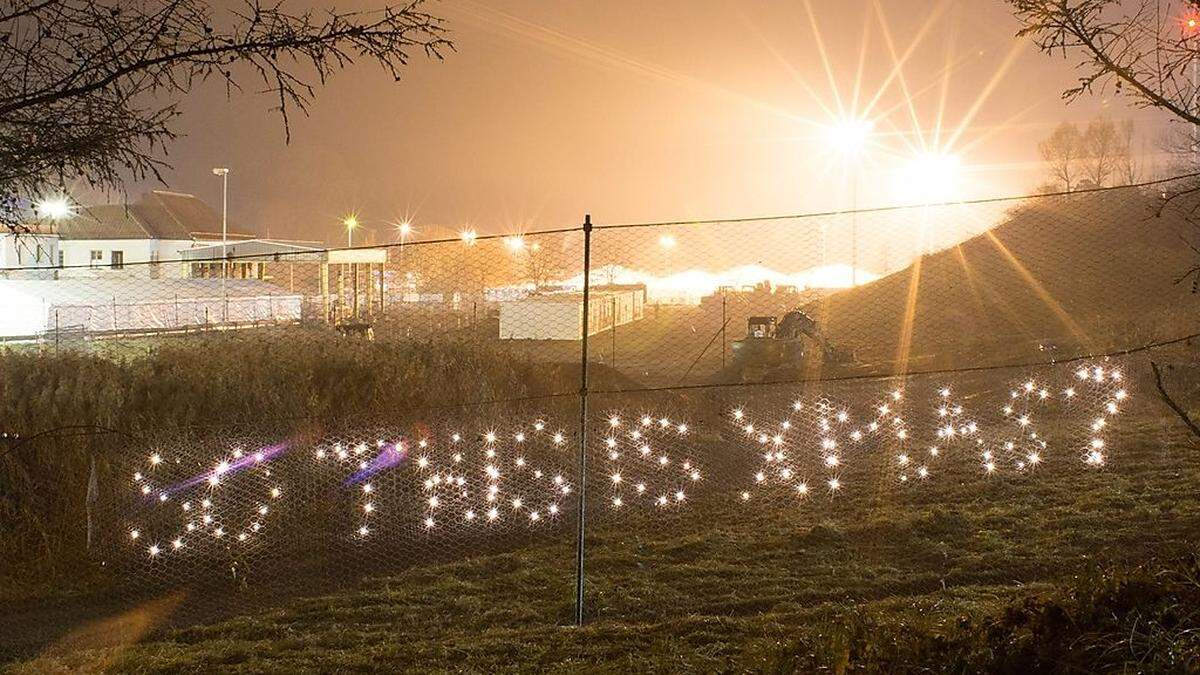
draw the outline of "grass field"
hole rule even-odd
[[[574,552],[569,523],[534,542],[516,548],[370,574],[341,590],[285,600],[270,608],[163,631],[173,613],[204,598],[180,592],[149,600],[134,611],[83,626],[12,669],[16,672],[99,670],[147,672],[408,670],[498,672],[536,669],[606,671],[978,670],[1193,670],[1200,666],[1200,571],[1195,558],[1200,521],[1200,464],[1194,442],[1148,390],[1143,392],[1109,437],[1112,460],[1103,470],[1084,468],[1074,455],[1050,461],[1034,476],[985,480],[974,459],[945,466],[938,477],[913,489],[899,486],[882,471],[860,476],[861,489],[799,505],[787,499],[735,501],[720,489],[671,514],[617,518],[597,511],[588,539],[587,623],[571,628]]]

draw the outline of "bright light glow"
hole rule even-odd
[[[73,210],[68,200],[63,197],[53,197],[44,199],[36,203],[34,207],[37,215],[42,218],[47,218],[53,220],[59,220],[71,217],[73,214]]]
[[[860,152],[867,143],[874,128],[874,122],[870,120],[852,118],[839,121],[825,129],[825,139],[828,145],[835,150],[847,155],[854,155]]]
[[[397,225],[397,230],[402,240],[406,238],[412,234],[414,230],[410,222],[404,221]]]
[[[472,229],[468,229],[460,232],[460,238],[465,244],[472,245],[476,242],[478,235],[476,231]]]
[[[506,247],[512,252],[515,253],[522,251],[525,247],[525,242],[523,237],[519,235],[514,235],[512,236],[506,237],[505,242]]]
[[[927,153],[919,155],[910,161],[899,173],[895,187],[897,198],[907,203],[926,204],[934,204],[950,202],[961,197],[962,173],[961,158],[956,155],[936,153]]]
[[[359,222],[357,218],[357,215],[352,213],[342,219],[342,225],[348,229],[346,230],[353,230],[359,226]]]
[[[659,244],[662,248],[669,249],[675,248],[678,243],[676,238],[673,235],[666,234],[659,236]]]

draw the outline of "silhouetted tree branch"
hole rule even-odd
[[[1200,56],[1200,33],[1186,25],[1183,14],[1175,14],[1154,0],[1008,0],[1022,26],[1017,35],[1030,37],[1038,48],[1047,54],[1080,57],[1076,67],[1080,74],[1077,85],[1063,91],[1063,97],[1068,100],[1111,86],[1115,93],[1132,96],[1137,106],[1164,108],[1180,119],[1193,124],[1200,123],[1195,104],[1196,90],[1190,71],[1191,63]],[[1195,0],[1187,0],[1180,5],[1195,10],[1200,6]]]
[[[1193,421],[1190,416],[1168,393],[1163,382],[1160,368],[1157,363],[1151,361],[1150,363],[1155,379],[1155,384],[1162,399],[1168,406],[1183,422],[1197,439],[1200,439],[1200,426]]]
[[[179,113],[176,101],[200,82],[216,77],[225,83],[227,94],[240,89],[243,79],[255,80],[276,102],[273,109],[281,115],[285,134],[290,138],[289,113],[307,110],[317,90],[332,73],[361,58],[373,61],[397,79],[414,52],[439,60],[451,46],[441,19],[423,11],[424,0],[413,0],[368,12],[288,12],[282,2],[265,4],[262,0],[247,0],[226,15],[214,18],[205,0],[0,0],[0,189],[8,207],[69,179],[100,187],[114,186],[123,178],[157,177],[166,165],[160,154],[176,136],[170,124]]]

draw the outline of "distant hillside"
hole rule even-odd
[[[1182,239],[1200,233],[1184,219],[1183,208],[1172,208],[1157,218],[1158,196],[1147,190],[1132,189],[1032,200],[1011,211],[1000,225],[955,247],[922,257],[915,265],[858,288],[837,292],[812,309],[834,343],[856,349],[861,360],[889,361],[901,354],[907,304],[912,303],[910,368],[1000,362],[1038,357],[1038,343],[1053,343],[1061,354],[1124,346],[1195,331],[1200,325],[1200,297],[1190,293],[1190,285],[1174,283],[1198,259]]]

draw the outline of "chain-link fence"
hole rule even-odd
[[[832,598],[911,593],[979,564],[989,579],[1039,579],[1047,563],[1029,545],[1002,556],[985,545],[946,546],[971,526],[960,510],[998,502],[1020,503],[1023,516],[996,516],[999,530],[1073,528],[1081,551],[1116,541],[1131,555],[1147,542],[1128,532],[1098,531],[1067,499],[1093,490],[1112,472],[1154,493],[1173,462],[1149,446],[1179,446],[1183,436],[1153,401],[1159,385],[1193,395],[1192,340],[1200,330],[1193,276],[1191,178],[1114,189],[950,205],[701,222],[593,225],[523,235],[475,236],[326,250],[266,241],[238,242],[222,257],[101,261],[95,266],[28,266],[1,271],[0,557],[5,561],[1,642],[13,656],[38,649],[71,630],[158,597],[180,598],[156,625],[176,625],[242,612],[411,570],[499,556],[529,568],[519,582],[549,598],[532,619],[549,624],[605,618],[742,613]],[[895,577],[868,582],[845,571],[865,561],[884,561]],[[1164,539],[1195,522],[1191,511],[1155,532]],[[1164,381],[1149,379],[1149,357],[1173,365]],[[529,620],[499,602],[494,622]]]

